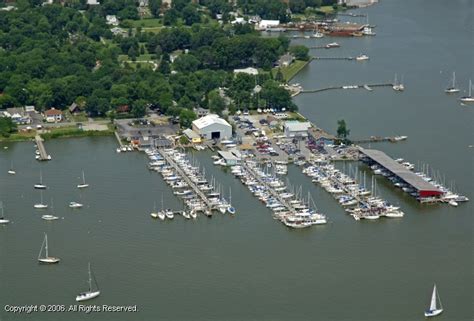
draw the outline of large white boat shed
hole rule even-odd
[[[197,119],[192,122],[192,127],[195,132],[199,134],[202,138],[207,139],[214,139],[218,140],[232,137],[232,126],[228,122],[217,115],[213,114],[208,115]]]

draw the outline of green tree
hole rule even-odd
[[[337,137],[343,142],[348,142],[348,137],[350,133],[350,130],[347,128],[345,120],[342,119],[337,121],[338,126],[337,129]]]
[[[306,61],[309,60],[309,54],[308,56],[309,50],[306,46],[302,45],[292,45],[294,46],[290,46],[289,49],[290,53],[298,60],[302,60]]]
[[[224,98],[222,98],[219,92],[217,89],[212,91],[208,94],[208,102],[209,110],[213,113],[215,113],[221,115],[226,106]]]
[[[279,82],[284,82],[284,76],[280,68],[279,67],[275,76],[275,80]]]
[[[9,137],[11,133],[15,132],[17,129],[17,125],[8,117],[0,117],[0,135],[4,137]]]
[[[195,23],[196,23],[200,22],[201,18],[200,15],[197,10],[196,6],[192,4],[189,4],[184,8],[182,12],[182,16],[185,22],[185,24],[189,26]]]
[[[147,103],[145,100],[141,99],[138,100],[134,102],[133,101],[132,108],[131,112],[133,116],[133,117],[138,118],[145,116],[146,112],[146,107]]]
[[[179,114],[180,119],[180,123],[181,127],[186,128],[187,128],[191,127],[192,121],[196,119],[196,115],[192,110],[186,109],[182,109]]]

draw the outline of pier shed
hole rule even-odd
[[[377,164],[416,190],[419,197],[421,198],[440,197],[445,193],[431,183],[426,181],[421,177],[417,175],[412,171],[408,169],[381,151],[370,149],[365,149],[360,146],[359,151],[372,163]]]
[[[218,154],[224,159],[227,166],[232,166],[236,165],[240,163],[240,159],[238,158],[232,153],[228,151],[218,151]]]
[[[287,138],[306,137],[308,137],[308,131],[311,126],[312,125],[308,122],[291,121],[287,121],[284,125],[284,133]]]

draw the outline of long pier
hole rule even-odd
[[[43,143],[43,140],[40,135],[36,135],[35,138],[35,142],[37,146],[37,148],[39,152],[39,160],[42,161],[50,160],[50,158],[46,151],[45,147]]]
[[[313,60],[347,60],[349,61],[357,59],[354,57],[320,57],[314,56],[310,58]]]
[[[114,134],[118,142],[120,147],[123,147],[123,144],[119,135],[116,130],[115,132],[114,130]]]
[[[174,160],[166,153],[160,149],[158,149],[158,151],[166,161],[167,163],[173,167],[180,176],[180,177],[186,181],[186,182],[202,200],[206,205],[209,210],[209,212],[215,208],[208,198],[199,188],[188,176]]]
[[[291,212],[295,212],[295,208],[288,202],[283,198],[280,195],[280,194],[275,191],[273,187],[272,187],[259,176],[251,167],[246,164],[246,162],[242,162],[242,167],[249,173],[258,181],[267,188],[267,189],[272,195],[274,197],[284,206]]]
[[[391,87],[394,85],[391,83],[381,83],[379,84],[363,84],[353,85],[337,86],[333,86],[316,89],[304,89],[299,92],[302,93],[314,93],[331,90],[342,89],[359,89],[361,88],[365,89],[365,85],[371,88],[374,87]]]

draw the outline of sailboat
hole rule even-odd
[[[159,219],[161,220],[165,220],[166,216],[164,210],[163,195],[162,193],[161,202],[161,209],[157,214]]]
[[[460,101],[463,103],[474,103],[474,97],[472,97],[472,82],[470,79],[469,84],[469,94],[468,96],[464,96],[460,98]]]
[[[235,214],[236,210],[235,209],[232,205],[231,193],[231,189],[229,189],[229,207],[227,209],[228,213],[233,214],[231,215]]]
[[[433,317],[438,315],[442,313],[443,311],[442,305],[437,290],[436,284],[434,284],[430,305],[429,309],[424,312],[425,317]],[[437,304],[439,300],[439,306],[438,308]]]
[[[43,184],[42,176],[42,172],[40,170],[40,182],[39,184],[35,184],[34,187],[36,189],[46,189],[47,187],[47,186]]]
[[[150,213],[150,216],[153,218],[158,218],[158,213],[156,211],[156,201],[154,204],[153,212]]]
[[[458,93],[460,91],[459,88],[456,88],[455,81],[455,72],[453,72],[452,81],[452,82],[451,86],[450,86],[445,89],[445,93],[449,93],[447,94],[454,93]]]
[[[94,275],[92,274],[91,267],[90,263],[89,262],[88,269],[89,277],[88,282],[89,286],[89,290],[80,294],[76,296],[76,301],[79,302],[89,300],[98,297],[100,294],[100,292],[97,281]],[[93,291],[92,282],[92,276],[94,280],[94,283],[97,289]]]
[[[17,174],[16,173],[16,172],[13,168],[13,160],[11,163],[10,170],[8,170],[8,174],[13,175]]]
[[[399,81],[398,83],[397,74],[395,74],[395,78],[394,83],[392,87],[395,91],[402,91],[404,90],[403,79],[400,83]]]
[[[59,219],[60,218],[54,215],[54,210],[53,201],[51,198],[51,209],[53,214],[48,214],[42,215],[41,219],[46,220],[50,221]]]
[[[0,220],[0,224],[8,224],[10,221],[4,217],[4,213],[3,202],[0,202],[1,212]]]
[[[83,180],[82,184],[78,184],[77,187],[78,188],[80,189],[89,187],[89,184],[86,183],[85,178],[84,171],[82,171],[82,176]]]
[[[38,256],[38,260],[40,263],[51,264],[59,263],[60,259],[56,257],[53,257],[49,256],[48,247],[48,240],[46,232],[44,235],[44,239]],[[42,258],[43,249],[45,249],[45,256],[43,257]]]
[[[42,190],[40,194],[41,202],[38,204],[34,204],[34,208],[39,209],[45,209],[49,206],[48,205],[43,203],[43,192]]]

